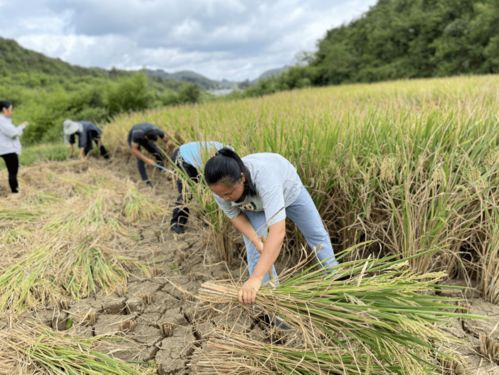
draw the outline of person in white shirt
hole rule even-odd
[[[0,101],[0,155],[4,160],[7,168],[8,174],[9,185],[12,193],[19,193],[19,188],[17,178],[19,167],[19,156],[21,152],[21,148],[20,137],[28,123],[24,122],[18,126],[14,125],[11,118],[12,117],[13,109],[12,103],[8,101]]]
[[[67,119],[63,122],[64,142],[69,145],[70,155],[72,157],[74,153],[74,146],[76,142],[76,137],[78,137],[79,158],[82,160],[91,152],[94,143],[99,149],[100,155],[106,159],[110,158],[109,154],[101,140],[102,136],[102,130],[93,123],[88,121],[80,120],[82,121],[75,121]]]
[[[338,264],[335,258],[330,238],[314,203],[293,165],[281,155],[274,153],[261,153],[251,154],[241,158],[229,148],[222,148],[206,163],[204,171],[205,181],[214,194],[217,203],[242,235],[245,243],[250,278],[245,282],[239,293],[239,301],[244,304],[255,303],[256,295],[262,284],[269,282],[269,273],[276,282],[277,275],[273,265],[281,250],[286,231],[285,219],[288,218],[295,223],[314,253],[321,266],[333,269]]]

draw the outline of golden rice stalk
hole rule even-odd
[[[138,375],[155,373],[154,369],[145,369],[118,359],[94,349],[96,343],[109,339],[103,336],[88,338],[73,336],[63,332],[55,332],[44,326],[35,323],[20,324],[0,331],[0,375],[25,374],[71,375],[97,375],[106,374],[113,375]]]
[[[271,316],[279,316],[288,324],[299,330],[307,347],[315,347],[318,342],[333,347],[355,346],[374,355],[384,368],[395,368],[399,374],[423,374],[431,370],[435,358],[441,356],[437,348],[442,343],[452,341],[448,334],[438,327],[437,323],[443,324],[449,317],[471,317],[456,311],[455,300],[447,297],[439,296],[434,293],[440,287],[437,283],[445,276],[441,273],[430,273],[419,275],[411,271],[406,261],[397,260],[393,258],[361,260],[342,263],[332,271],[319,268],[312,268],[285,280],[276,288],[263,287],[258,293],[256,304]],[[239,285],[216,282],[205,282],[199,290],[199,299],[215,303],[237,303]],[[340,280],[347,275],[349,280]]]
[[[134,223],[140,220],[150,220],[156,218],[161,215],[163,211],[161,207],[149,197],[142,193],[134,186],[129,184],[127,192],[124,198],[122,212],[128,222]]]
[[[205,350],[198,351],[193,358],[193,370],[197,375],[220,374],[263,374],[267,375],[295,373],[299,374],[393,374],[394,368],[384,368],[378,364],[373,356],[366,353],[358,352],[353,348],[343,347],[334,348],[325,346],[311,348],[301,347],[293,347],[286,345],[260,342],[238,333],[217,331],[208,342]]]

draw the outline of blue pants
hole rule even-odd
[[[310,247],[319,249],[315,255],[323,267],[333,267],[338,264],[335,258],[330,238],[314,203],[306,188],[302,187],[300,194],[294,202],[285,209],[287,218],[294,222],[304,237],[307,243]],[[243,211],[259,236],[267,236],[266,218],[264,212]],[[250,276],[252,274],[257,263],[260,258],[260,254],[256,249],[252,242],[245,236],[243,236],[247,253],[247,259]],[[278,280],[276,271],[274,265],[272,269],[273,278],[276,282]],[[263,280],[264,285],[269,281],[268,273]]]

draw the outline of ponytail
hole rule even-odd
[[[244,189],[246,195],[254,196],[257,195],[256,189],[253,183],[248,169],[244,164],[240,157],[232,149],[225,147],[217,151],[217,153],[213,157],[209,159],[205,166],[204,175],[206,181],[208,185],[213,185],[218,183],[222,183],[228,186],[232,186],[240,180],[242,172],[245,178]]]

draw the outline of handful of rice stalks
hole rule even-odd
[[[454,340],[438,325],[453,317],[472,317],[457,311],[456,299],[435,294],[442,288],[438,283],[445,277],[444,273],[415,274],[408,266],[408,260],[398,260],[393,257],[380,259],[359,260],[342,263],[333,270],[313,267],[286,279],[276,288],[263,287],[258,293],[256,304],[268,314],[279,317],[298,331],[304,346],[300,351],[318,353],[308,360],[305,355],[296,360],[296,365],[311,361],[319,364],[324,352],[332,359],[345,348],[351,348],[356,354],[357,361],[349,360],[347,353],[335,364],[340,367],[346,363],[355,364],[363,363],[366,367],[360,366],[363,370],[354,373],[366,373],[368,368],[379,367],[374,373],[421,374],[432,373],[439,360],[448,360],[448,355],[440,351],[441,345]],[[236,304],[240,285],[222,282],[207,282],[199,289],[199,299],[214,303]],[[347,370],[339,373],[353,373]],[[328,371],[319,373],[338,373]],[[364,360],[368,356],[372,361]]]

